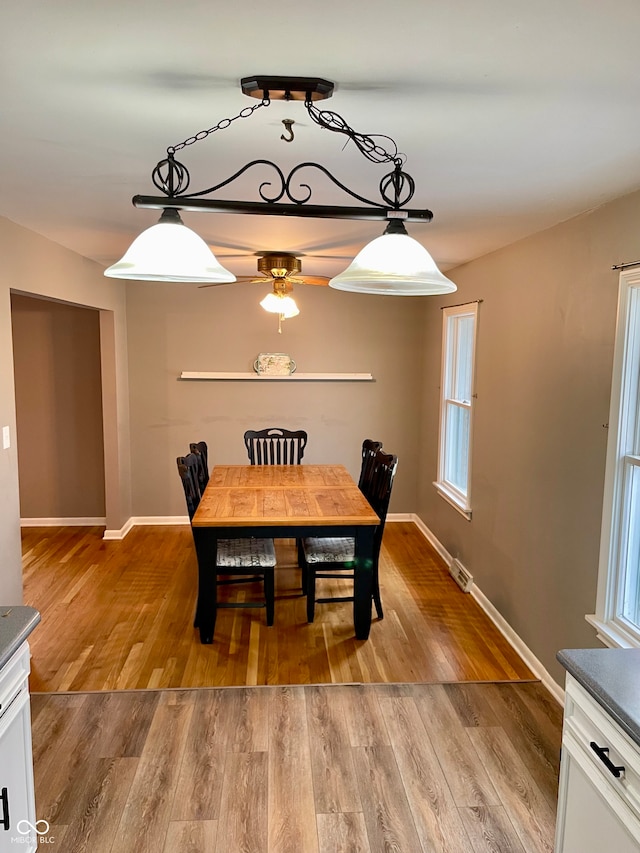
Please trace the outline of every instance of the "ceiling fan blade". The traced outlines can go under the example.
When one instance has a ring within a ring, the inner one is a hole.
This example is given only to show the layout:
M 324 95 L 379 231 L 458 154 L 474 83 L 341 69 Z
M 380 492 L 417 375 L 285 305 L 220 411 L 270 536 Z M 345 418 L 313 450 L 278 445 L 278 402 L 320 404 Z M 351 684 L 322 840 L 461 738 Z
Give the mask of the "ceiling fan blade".
M 236 282 L 217 282 L 219 283 L 203 284 L 198 285 L 198 289 L 202 289 L 206 288 L 223 286 L 227 286 L 231 284 L 234 284 Z
M 301 282 L 301 283 L 307 285 L 313 285 L 326 286 L 329 284 L 330 278 L 326 276 L 303 275 L 294 280 Z M 295 279 L 291 279 L 292 281 Z
M 349 255 L 332 255 L 318 254 L 311 252 L 313 253 L 300 253 L 300 258 L 306 258 L 322 260 L 341 261 L 346 261 L 351 262 L 353 259 L 353 254 Z
M 254 276 L 237 276 L 235 282 L 223 282 L 199 285 L 199 288 L 205 288 L 223 286 L 246 283 L 266 283 L 270 281 L 270 278 L 264 277 L 258 278 Z
M 316 276 L 300 274 L 296 274 L 295 276 L 285 275 L 287 276 L 274 276 L 273 281 L 283 281 L 292 285 L 317 285 L 324 286 L 328 285 L 330 278 L 325 276 Z

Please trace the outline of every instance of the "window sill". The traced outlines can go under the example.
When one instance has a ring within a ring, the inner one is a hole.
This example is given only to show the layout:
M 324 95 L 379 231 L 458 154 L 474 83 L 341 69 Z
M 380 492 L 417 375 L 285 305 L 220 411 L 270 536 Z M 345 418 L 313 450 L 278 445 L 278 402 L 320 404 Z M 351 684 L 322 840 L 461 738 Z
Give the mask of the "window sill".
M 597 618 L 595 614 L 587 614 L 585 617 L 586 621 L 596 629 L 598 639 L 606 646 L 612 648 L 636 648 L 640 647 L 640 643 L 635 636 L 616 623 L 610 621 L 606 622 Z
M 471 509 L 461 505 L 456 497 L 444 486 L 441 483 L 433 482 L 434 487 L 440 496 L 465 518 L 470 521 L 472 517 L 472 513 Z

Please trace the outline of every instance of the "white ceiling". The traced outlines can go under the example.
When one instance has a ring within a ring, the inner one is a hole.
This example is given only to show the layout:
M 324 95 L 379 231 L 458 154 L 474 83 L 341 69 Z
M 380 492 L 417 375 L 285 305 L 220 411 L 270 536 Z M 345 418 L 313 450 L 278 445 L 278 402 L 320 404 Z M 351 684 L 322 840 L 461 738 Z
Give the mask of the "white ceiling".
M 445 270 L 640 188 L 640 0 L 421 0 L 303 3 L 298 0 L 223 2 L 216 0 L 22 0 L 2 7 L 0 214 L 106 266 L 119 258 L 137 233 L 158 219 L 157 212 L 132 208 L 133 194 L 157 194 L 149 174 L 168 148 L 257 102 L 240 93 L 239 78 L 255 74 L 318 76 L 336 82 L 335 96 L 317 105 L 338 112 L 356 131 L 391 135 L 404 155 L 417 187 L 411 207 L 433 209 L 434 222 L 409 227 Z M 191 190 L 211 186 L 253 158 L 269 158 L 286 169 L 306 159 L 320 162 L 348 185 L 373 199 L 386 168 L 370 163 L 338 134 L 331 134 L 311 124 L 302 104 L 276 102 L 179 153 L 192 174 Z M 209 242 L 237 275 L 254 272 L 256 250 L 304 252 L 303 272 L 335 275 L 364 243 L 383 230 L 377 223 L 189 213 L 183 219 Z M 313 181 L 315 203 L 351 204 L 317 177 Z M 255 200 L 256 178 L 218 196 Z M 294 118 L 295 142 L 281 142 L 282 118 Z

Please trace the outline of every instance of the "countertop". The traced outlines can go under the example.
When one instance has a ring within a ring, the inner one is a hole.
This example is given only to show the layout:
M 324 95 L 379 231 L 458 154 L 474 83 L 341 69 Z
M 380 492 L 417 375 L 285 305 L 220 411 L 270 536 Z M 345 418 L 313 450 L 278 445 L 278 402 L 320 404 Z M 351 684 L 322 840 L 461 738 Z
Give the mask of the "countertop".
M 633 740 L 640 747 L 640 649 L 579 649 L 558 651 L 557 658 L 564 667 Z
M 0 605 L 0 669 L 4 666 L 13 654 L 32 632 L 41 619 L 39 612 L 32 607 L 4 605 Z

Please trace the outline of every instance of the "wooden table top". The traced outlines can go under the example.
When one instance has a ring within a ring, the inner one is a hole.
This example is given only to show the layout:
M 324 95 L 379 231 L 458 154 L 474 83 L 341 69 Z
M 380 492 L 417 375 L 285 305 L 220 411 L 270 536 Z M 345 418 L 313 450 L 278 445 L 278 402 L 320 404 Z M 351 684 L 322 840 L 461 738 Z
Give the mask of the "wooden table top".
M 236 526 L 341 525 L 376 526 L 379 519 L 343 465 L 305 465 L 291 466 L 215 465 L 212 471 L 209 482 L 192 521 L 194 527 Z

